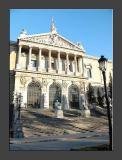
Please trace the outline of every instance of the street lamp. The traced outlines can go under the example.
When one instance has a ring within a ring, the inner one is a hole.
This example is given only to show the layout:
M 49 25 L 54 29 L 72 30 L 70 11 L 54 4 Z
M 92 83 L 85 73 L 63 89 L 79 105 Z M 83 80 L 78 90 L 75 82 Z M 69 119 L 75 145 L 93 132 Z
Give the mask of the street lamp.
M 16 109 L 17 117 L 15 118 L 14 131 L 14 138 L 23 138 L 24 134 L 23 136 L 22 125 L 21 116 L 20 112 L 21 114 L 21 109 L 22 97 L 21 93 L 16 93 L 15 96 Z
M 107 107 L 108 122 L 109 124 L 109 149 L 112 150 L 112 125 L 111 121 L 110 106 L 108 96 L 106 84 L 106 76 L 105 72 L 106 74 L 107 63 L 107 59 L 102 55 L 100 59 L 98 61 L 99 65 L 99 69 L 102 71 L 104 84 L 105 95 Z
M 21 111 L 21 107 L 22 97 L 21 93 L 19 93 L 17 99 L 18 97 L 18 118 L 19 122 L 21 119 L 21 113 L 20 115 Z

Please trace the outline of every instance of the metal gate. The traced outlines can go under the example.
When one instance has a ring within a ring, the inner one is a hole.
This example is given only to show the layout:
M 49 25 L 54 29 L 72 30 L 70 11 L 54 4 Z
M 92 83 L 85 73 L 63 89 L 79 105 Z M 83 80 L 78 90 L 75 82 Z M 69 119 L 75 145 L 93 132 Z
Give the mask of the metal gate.
M 69 88 L 68 92 L 69 102 L 69 106 L 70 108 L 79 109 L 79 90 L 77 86 L 75 85 L 71 85 Z
M 30 107 L 36 108 L 40 108 L 41 100 L 41 87 L 39 83 L 37 82 L 32 82 L 28 85 L 27 92 L 27 106 Z
M 60 103 L 61 101 L 61 87 L 58 85 L 54 83 L 49 87 L 49 104 L 50 108 L 54 108 L 54 104 L 57 99 Z

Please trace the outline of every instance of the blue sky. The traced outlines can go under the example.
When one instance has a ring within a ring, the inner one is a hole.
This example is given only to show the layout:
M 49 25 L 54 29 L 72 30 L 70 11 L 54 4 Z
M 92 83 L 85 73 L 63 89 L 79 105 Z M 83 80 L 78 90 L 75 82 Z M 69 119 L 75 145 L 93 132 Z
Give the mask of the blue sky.
M 57 32 L 64 37 L 75 43 L 80 41 L 83 45 L 88 55 L 98 56 L 99 57 L 102 53 L 107 58 L 112 60 L 113 56 L 113 29 L 112 10 L 110 9 L 13 9 L 11 10 L 10 11 L 10 40 L 12 40 L 16 41 L 18 36 L 22 29 L 25 29 L 29 35 L 30 34 L 45 33 L 50 32 L 50 28 L 51 20 L 52 16 L 54 19 L 55 25 L 57 29 Z

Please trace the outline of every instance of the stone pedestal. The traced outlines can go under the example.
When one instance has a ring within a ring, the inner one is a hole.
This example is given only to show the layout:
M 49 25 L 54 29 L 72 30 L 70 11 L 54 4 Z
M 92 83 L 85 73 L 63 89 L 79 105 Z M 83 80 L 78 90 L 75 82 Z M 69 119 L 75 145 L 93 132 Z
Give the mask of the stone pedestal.
M 24 136 L 22 129 L 22 124 L 21 120 L 16 120 L 16 122 L 14 124 L 13 134 L 13 138 L 23 138 Z
M 82 110 L 81 112 L 81 116 L 86 117 L 90 117 L 90 110 L 88 109 L 86 110 Z
M 55 114 L 56 118 L 63 118 L 63 111 L 61 110 L 55 110 Z

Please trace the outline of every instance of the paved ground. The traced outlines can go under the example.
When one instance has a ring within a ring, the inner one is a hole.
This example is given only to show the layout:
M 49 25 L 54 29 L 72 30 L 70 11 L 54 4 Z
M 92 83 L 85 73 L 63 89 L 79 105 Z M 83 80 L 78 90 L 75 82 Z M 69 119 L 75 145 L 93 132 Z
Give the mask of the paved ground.
M 46 137 L 46 136 L 38 138 L 32 138 L 16 139 L 11 139 L 10 150 L 66 150 L 77 149 L 83 147 L 94 146 L 104 144 L 108 144 L 108 135 L 103 134 L 101 133 L 100 135 L 96 134 L 96 135 L 92 133 L 91 134 L 85 133 L 87 134 L 74 134 L 70 135 L 56 136 L 50 136 Z

